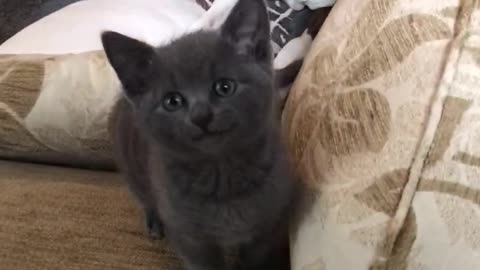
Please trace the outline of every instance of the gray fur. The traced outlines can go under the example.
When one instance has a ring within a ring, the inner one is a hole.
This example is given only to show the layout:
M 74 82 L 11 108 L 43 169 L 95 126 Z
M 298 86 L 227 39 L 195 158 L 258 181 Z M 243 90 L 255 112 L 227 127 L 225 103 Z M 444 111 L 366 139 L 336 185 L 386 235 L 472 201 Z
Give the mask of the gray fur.
M 274 86 L 268 17 L 263 0 L 240 0 L 223 26 L 219 31 L 191 33 L 164 47 L 156 48 L 114 32 L 107 32 L 102 35 L 102 41 L 109 60 L 123 85 L 125 96 L 118 102 L 112 121 L 112 132 L 117 149 L 119 165 L 125 175 L 132 191 L 145 209 L 150 229 L 162 230 L 189 270 L 224 270 L 231 266 L 236 270 L 289 269 L 288 248 L 288 228 L 289 212 L 298 187 L 293 179 L 287 154 L 281 141 L 279 127 L 279 104 Z M 221 96 L 213 90 L 215 82 L 226 80 L 234 83 L 236 91 L 232 94 Z M 172 92 L 183 97 L 183 104 L 172 111 Z

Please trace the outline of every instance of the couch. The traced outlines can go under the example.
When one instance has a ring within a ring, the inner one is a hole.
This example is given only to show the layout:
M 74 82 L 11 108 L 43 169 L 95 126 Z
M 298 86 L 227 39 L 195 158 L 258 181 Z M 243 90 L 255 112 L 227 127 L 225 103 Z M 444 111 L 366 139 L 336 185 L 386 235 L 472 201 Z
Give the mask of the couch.
M 320 17 L 310 20 L 304 32 L 278 47 L 277 56 L 282 54 L 282 48 L 297 48 L 294 56 L 276 63 L 280 66 L 295 58 L 304 58 L 302 67 L 292 86 L 282 117 L 283 129 L 295 168 L 308 190 L 291 221 L 292 270 L 391 270 L 480 269 L 480 94 L 480 0 L 338 0 L 325 21 Z M 0 55 L 0 158 L 0 249 L 0 269 L 182 269 L 165 242 L 149 240 L 144 232 L 141 215 L 112 166 L 106 119 L 118 90 L 118 83 L 100 50 L 91 50 L 70 54 L 26 54 L 19 52 Z M 8 51 L 27 49 L 37 44 L 9 44 Z
M 0 56 L 0 269 L 100 269 L 183 269 L 164 240 L 152 240 L 146 234 L 142 213 L 129 193 L 113 162 L 107 122 L 110 111 L 119 93 L 119 83 L 98 44 L 101 27 L 120 31 L 155 44 L 169 38 L 174 30 L 187 26 L 202 16 L 204 10 L 209 9 L 213 1 L 191 0 L 132 0 L 58 1 L 42 3 L 2 3 L 4 19 L 9 24 L 0 26 Z M 278 26 L 272 28 L 272 42 L 280 69 L 303 55 L 329 10 L 321 10 L 318 16 L 309 16 L 316 12 L 305 9 L 294 11 L 286 4 L 279 5 L 270 0 L 271 12 L 287 14 L 284 20 L 275 19 Z M 124 16 L 135 22 L 133 26 Z M 77 3 L 62 8 L 73 1 Z M 287 48 L 293 46 L 293 53 Z M 36 19 L 41 19 L 30 25 Z M 309 27 L 308 33 L 303 33 Z

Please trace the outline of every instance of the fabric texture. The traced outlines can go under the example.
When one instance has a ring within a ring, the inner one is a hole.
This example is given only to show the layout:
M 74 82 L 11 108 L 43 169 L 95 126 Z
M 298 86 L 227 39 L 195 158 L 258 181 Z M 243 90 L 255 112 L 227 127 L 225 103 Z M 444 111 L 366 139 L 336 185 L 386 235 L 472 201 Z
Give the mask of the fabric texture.
M 110 111 L 120 91 L 120 84 L 113 70 L 110 66 L 103 52 L 90 52 L 90 53 L 55 56 L 31 55 L 0 56 L 0 158 L 97 168 L 108 168 L 113 166 L 111 151 L 111 145 L 107 130 Z
M 302 10 L 306 6 L 311 9 L 315 9 L 324 7 L 333 6 L 336 0 L 284 0 L 292 9 L 297 10 Z
M 399 0 L 338 0 L 314 42 L 291 92 L 283 118 L 285 130 L 298 171 L 310 188 L 292 234 L 293 270 L 331 270 L 368 269 L 421 270 L 454 269 L 471 270 L 480 269 L 480 196 L 480 98 L 478 94 L 480 71 L 480 0 L 425 0 L 421 1 Z
M 0 161 L 0 269 L 22 270 L 43 269 L 54 270 L 95 270 L 120 269 L 129 270 L 133 269 L 144 270 L 179 270 L 184 269 L 164 240 L 153 241 L 148 238 L 142 219 L 143 214 L 133 200 L 117 174 L 94 171 L 79 170 Z
M 57 54 L 80 53 L 102 49 L 100 38 L 100 32 L 107 30 L 116 31 L 144 41 L 153 45 L 158 45 L 170 41 L 173 37 L 182 33 L 193 23 L 206 13 L 201 7 L 192 0 L 83 0 L 67 6 L 39 20 L 23 29 L 0 45 L 0 54 Z

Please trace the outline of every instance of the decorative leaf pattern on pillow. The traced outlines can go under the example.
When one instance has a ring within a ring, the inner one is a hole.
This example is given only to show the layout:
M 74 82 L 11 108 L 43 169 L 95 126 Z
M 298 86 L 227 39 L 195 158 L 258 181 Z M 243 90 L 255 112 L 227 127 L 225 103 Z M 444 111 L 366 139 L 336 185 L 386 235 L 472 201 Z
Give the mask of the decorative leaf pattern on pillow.
M 20 119 L 10 110 L 6 108 L 2 108 L 2 104 L 0 102 L 0 158 L 11 158 L 17 155 L 23 155 L 27 153 L 36 153 L 49 151 L 50 149 L 31 134 L 25 127 Z
M 460 182 L 454 182 L 439 177 L 431 178 L 423 177 L 418 188 L 418 192 L 427 192 L 435 194 L 435 198 L 440 215 L 443 219 L 447 227 L 453 244 L 459 241 L 464 241 L 469 244 L 472 248 L 480 250 L 480 239 L 472 236 L 480 234 L 480 214 L 478 213 L 480 206 L 480 183 L 479 179 L 470 179 L 467 177 Z M 427 173 L 432 170 L 436 171 L 438 166 L 451 158 L 453 162 L 457 162 L 466 168 L 464 174 L 468 173 L 467 169 L 480 170 L 480 158 L 468 153 L 461 151 L 455 152 L 453 155 L 448 153 L 452 147 L 455 147 L 455 141 L 459 139 L 458 133 L 461 129 L 461 124 L 464 119 L 465 115 L 474 105 L 472 100 L 450 96 L 446 96 L 444 103 L 444 109 L 437 128 L 430 152 L 425 161 L 425 169 Z M 478 130 L 479 125 L 471 130 Z
M 42 84 L 44 73 L 44 68 L 42 62 L 32 60 L 20 62 L 15 62 L 11 57 L 0 57 L 0 102 L 13 109 L 20 117 L 24 117 L 28 114 L 35 103 L 39 93 L 38 86 Z
M 398 203 L 400 200 L 403 190 L 408 178 L 408 169 L 399 169 L 383 175 L 367 188 L 361 192 L 354 195 L 355 198 L 360 202 L 364 204 L 368 207 L 378 212 L 381 212 L 391 217 L 394 215 L 398 207 Z M 380 204 L 377 202 L 383 202 Z
M 293 149 L 300 152 L 295 156 L 298 164 L 304 155 L 301 149 L 314 149 L 315 145 L 310 143 L 322 143 L 315 138 L 328 138 L 334 135 L 334 141 L 328 140 L 322 144 L 328 152 L 335 155 L 343 155 L 366 151 L 379 151 L 387 141 L 391 117 L 389 104 L 378 89 L 362 90 L 361 86 L 378 78 L 390 72 L 418 47 L 427 42 L 446 39 L 452 35 L 449 27 L 442 20 L 427 14 L 410 14 L 388 22 L 375 20 L 367 22 L 361 19 L 358 25 L 359 29 L 380 27 L 371 42 L 358 32 L 352 32 L 347 41 L 346 46 L 339 55 L 332 54 L 333 47 L 326 47 L 318 50 L 317 56 L 313 60 L 308 62 L 304 72 L 311 82 L 306 90 L 302 90 L 300 95 L 293 93 L 288 102 L 286 108 L 290 116 L 285 123 L 290 131 L 296 134 L 301 133 L 306 139 L 290 133 L 290 140 Z M 315 109 L 323 114 L 316 117 L 317 123 L 309 123 L 310 127 L 300 126 L 304 114 L 309 111 L 311 106 L 322 107 L 328 106 L 330 109 Z M 382 14 L 389 10 L 395 1 L 378 1 L 372 0 L 370 5 L 379 7 L 372 9 Z M 359 113 L 370 114 L 360 120 L 353 118 L 349 119 L 347 115 L 353 115 Z M 346 59 L 344 55 L 356 52 L 348 46 L 355 46 L 359 54 L 348 58 L 352 61 L 341 60 Z M 354 126 L 356 130 L 372 132 L 370 140 L 365 132 L 350 132 Z M 402 35 L 402 46 L 395 45 L 397 35 Z M 295 104 L 295 110 L 290 112 L 289 104 Z M 315 98 L 317 102 L 313 103 L 309 97 Z M 378 17 L 386 19 L 387 15 L 383 15 Z M 339 107 L 331 104 L 345 104 Z M 363 43 L 366 47 L 357 47 Z M 382 51 L 386 53 L 377 53 Z
M 17 153 L 26 153 L 47 151 L 51 149 L 42 143 L 25 127 L 24 118 L 30 111 L 34 105 L 39 94 L 39 87 L 43 81 L 44 71 L 42 62 L 32 60 L 16 63 L 14 57 L 0 56 L 0 157 L 9 157 Z
M 376 90 L 368 88 L 359 88 L 354 91 L 336 94 L 332 96 L 323 113 L 316 119 L 320 122 L 315 135 L 324 149 L 328 152 L 335 155 L 347 155 L 359 152 L 371 151 L 376 152 L 380 151 L 387 140 L 390 128 L 390 110 L 387 99 Z
M 428 14 L 411 14 L 395 19 L 388 23 L 385 27 L 381 28 L 375 39 L 371 41 L 364 51 L 341 72 L 344 76 L 339 84 L 346 86 L 354 86 L 362 84 L 375 79 L 384 74 L 391 71 L 408 57 L 415 48 L 427 42 L 446 39 L 452 36 L 451 30 L 445 23 L 436 17 Z M 402 46 L 395 45 L 394 36 L 402 36 Z M 380 50 L 385 51 L 385 54 L 378 54 Z
M 295 270 L 307 268 L 318 259 L 322 261 L 320 270 L 353 269 L 388 270 L 480 269 L 480 237 L 480 100 L 478 94 L 480 68 L 479 1 L 433 0 L 418 1 L 400 0 L 360 0 L 355 2 L 339 1 L 314 44 L 311 52 L 288 100 L 283 118 L 284 127 L 298 170 L 316 193 L 313 210 L 305 216 L 296 235 L 301 235 L 301 241 L 294 242 Z
M 373 0 L 367 2 L 361 11 L 357 19 L 353 24 L 346 38 L 346 43 L 342 54 L 339 58 L 339 64 L 343 66 L 350 62 L 352 58 L 358 57 L 371 41 L 376 38 L 380 30 L 387 20 L 393 7 L 397 4 L 399 0 L 387 0 L 381 1 Z
M 119 90 L 119 83 L 107 62 L 102 52 L 90 52 L 82 54 L 54 56 L 36 55 L 12 55 L 0 56 L 0 158 L 84 167 L 112 169 L 113 165 L 111 151 L 112 145 L 108 138 L 107 125 L 111 106 L 114 102 Z
M 385 174 L 376 180 L 373 184 L 363 191 L 353 196 L 359 201 L 368 207 L 386 215 L 391 219 L 397 211 L 404 187 L 408 179 L 408 169 L 399 169 Z M 407 270 L 407 266 L 408 258 L 415 240 L 417 232 L 417 225 L 415 211 L 411 206 L 408 211 L 407 217 L 402 229 L 399 233 L 397 240 L 393 239 L 387 239 L 393 242 L 387 242 L 384 244 L 392 247 L 383 246 L 384 250 L 392 249 L 389 259 L 385 265 L 379 266 L 379 269 L 390 269 Z M 352 231 L 353 238 L 358 231 Z

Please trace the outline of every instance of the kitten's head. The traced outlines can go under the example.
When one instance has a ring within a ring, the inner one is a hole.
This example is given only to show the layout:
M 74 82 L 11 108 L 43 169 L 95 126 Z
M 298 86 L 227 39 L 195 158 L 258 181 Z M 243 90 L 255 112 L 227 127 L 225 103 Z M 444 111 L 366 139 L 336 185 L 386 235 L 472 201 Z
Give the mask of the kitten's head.
M 239 0 L 224 23 L 218 30 L 194 32 L 186 35 L 165 46 L 155 48 L 142 42 L 114 32 L 103 32 L 102 42 L 109 61 L 123 85 L 124 95 L 131 103 L 134 108 L 136 118 L 145 132 L 162 145 L 173 149 L 211 154 L 221 154 L 236 148 L 241 148 L 252 142 L 267 129 L 272 120 L 274 108 L 269 20 L 263 0 Z

